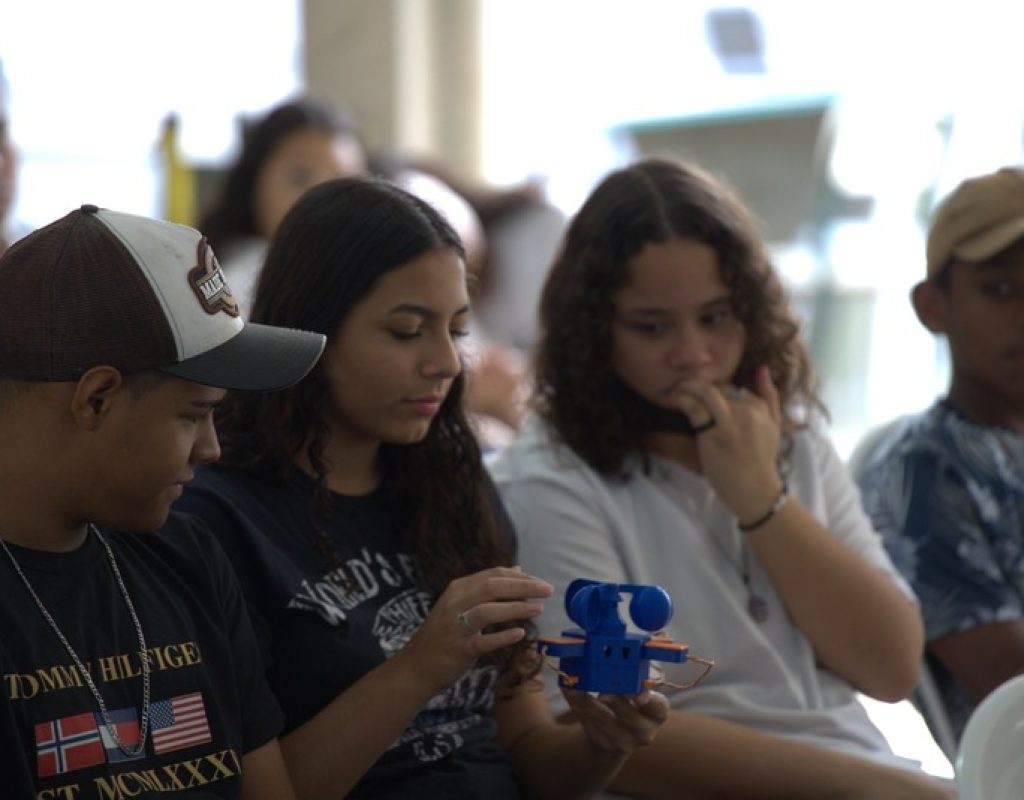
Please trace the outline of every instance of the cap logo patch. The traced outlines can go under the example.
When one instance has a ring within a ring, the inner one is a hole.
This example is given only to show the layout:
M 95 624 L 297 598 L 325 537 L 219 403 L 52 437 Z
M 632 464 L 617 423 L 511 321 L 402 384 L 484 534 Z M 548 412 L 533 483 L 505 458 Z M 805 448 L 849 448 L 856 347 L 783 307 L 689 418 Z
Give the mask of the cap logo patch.
M 198 243 L 197 252 L 198 265 L 188 272 L 188 281 L 204 309 L 209 314 L 213 315 L 222 311 L 236 318 L 239 314 L 238 303 L 231 293 L 223 272 L 206 237 L 202 237 Z

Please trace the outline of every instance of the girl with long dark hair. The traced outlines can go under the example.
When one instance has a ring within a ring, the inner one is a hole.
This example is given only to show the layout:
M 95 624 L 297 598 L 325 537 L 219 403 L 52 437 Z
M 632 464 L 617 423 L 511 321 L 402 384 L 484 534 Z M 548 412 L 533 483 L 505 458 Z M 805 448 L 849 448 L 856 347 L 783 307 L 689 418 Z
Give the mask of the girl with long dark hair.
M 300 797 L 500 797 L 586 795 L 605 783 L 632 749 L 650 739 L 667 711 L 660 694 L 600 699 L 573 691 L 569 700 L 581 724 L 556 725 L 537 686 L 533 624 L 551 587 L 517 569 L 514 534 L 481 462 L 480 452 L 462 407 L 463 377 L 458 340 L 467 330 L 469 310 L 461 242 L 450 225 L 427 203 L 385 181 L 349 177 L 324 183 L 308 191 L 288 213 L 272 238 L 250 318 L 325 333 L 329 341 L 319 366 L 297 387 L 267 399 L 229 398 L 218 414 L 223 452 L 222 464 L 199 473 L 179 505 L 207 519 L 237 566 L 267 658 L 269 681 L 287 714 L 282 747 Z

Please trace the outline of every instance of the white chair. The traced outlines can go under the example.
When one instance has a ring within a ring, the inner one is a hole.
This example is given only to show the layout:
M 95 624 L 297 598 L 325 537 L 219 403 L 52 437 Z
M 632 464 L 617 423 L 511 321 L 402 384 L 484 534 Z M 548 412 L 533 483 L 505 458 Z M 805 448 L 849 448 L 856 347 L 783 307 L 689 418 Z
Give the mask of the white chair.
M 955 764 L 956 782 L 959 800 L 1020 800 L 1024 795 L 1024 674 L 1007 681 L 987 696 L 975 709 L 965 727 Z

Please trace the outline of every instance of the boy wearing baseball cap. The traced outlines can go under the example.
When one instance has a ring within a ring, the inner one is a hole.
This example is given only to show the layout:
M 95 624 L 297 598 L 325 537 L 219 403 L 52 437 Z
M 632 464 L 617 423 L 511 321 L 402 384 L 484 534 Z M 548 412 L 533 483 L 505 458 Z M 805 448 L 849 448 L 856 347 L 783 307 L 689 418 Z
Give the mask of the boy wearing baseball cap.
M 927 238 L 927 278 L 912 290 L 913 307 L 924 327 L 948 340 L 952 372 L 948 394 L 925 413 L 905 420 L 865 465 L 860 480 L 865 505 L 894 559 L 919 595 L 928 639 L 926 655 L 957 737 L 976 704 L 1001 683 L 1024 670 L 1024 169 L 1006 168 L 964 181 L 937 208 Z
M 85 206 L 20 240 L 0 257 L 0 586 L 0 767 L 4 797 L 96 799 L 149 796 L 175 791 L 196 797 L 293 798 L 275 738 L 282 717 L 262 678 L 258 651 L 231 568 L 203 524 L 169 509 L 196 467 L 220 455 L 211 415 L 227 389 L 272 390 L 295 383 L 312 368 L 324 347 L 322 335 L 244 323 L 206 238 L 188 227 Z

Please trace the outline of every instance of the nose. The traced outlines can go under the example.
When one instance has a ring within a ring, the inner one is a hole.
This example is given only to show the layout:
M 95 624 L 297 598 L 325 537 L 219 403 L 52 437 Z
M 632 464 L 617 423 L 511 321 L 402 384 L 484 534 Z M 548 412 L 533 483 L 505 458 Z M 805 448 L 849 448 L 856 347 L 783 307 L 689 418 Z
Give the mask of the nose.
M 220 458 L 221 451 L 212 415 L 208 415 L 202 422 L 196 439 L 193 446 L 192 461 L 196 464 L 211 464 Z
M 698 369 L 710 363 L 712 359 L 707 339 L 697 327 L 692 325 L 680 325 L 670 341 L 667 353 L 667 362 L 672 369 L 679 371 L 690 371 Z
M 462 363 L 460 349 L 457 343 L 450 334 L 446 333 L 437 338 L 436 342 L 431 346 L 423 363 L 423 372 L 426 377 L 449 379 L 458 375 L 462 370 Z

